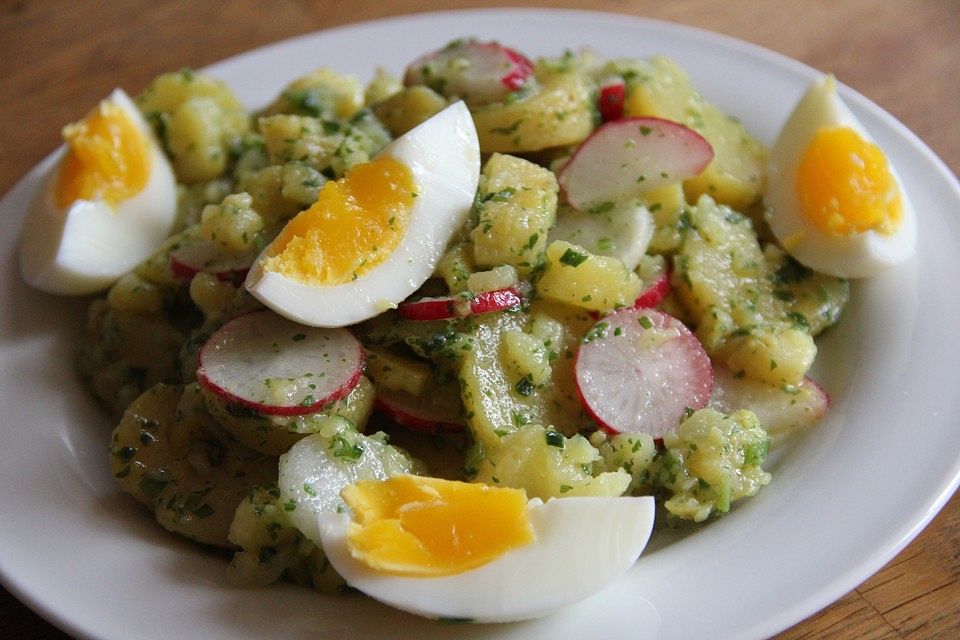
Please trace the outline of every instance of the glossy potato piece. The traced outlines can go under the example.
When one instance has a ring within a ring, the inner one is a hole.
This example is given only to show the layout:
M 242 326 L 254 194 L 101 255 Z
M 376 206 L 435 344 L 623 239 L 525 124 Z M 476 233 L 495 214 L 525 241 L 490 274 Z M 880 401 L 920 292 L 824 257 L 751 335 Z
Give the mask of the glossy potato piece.
M 109 450 L 111 472 L 121 488 L 153 511 L 159 523 L 168 530 L 202 543 L 229 548 L 228 533 L 236 508 L 254 486 L 277 480 L 277 461 L 275 457 L 262 455 L 230 439 L 207 414 L 198 385 L 185 387 L 159 384 L 150 388 L 129 406 L 113 433 Z
M 697 90 L 684 70 L 668 58 L 654 57 L 643 75 L 639 74 L 630 80 L 624 107 L 624 116 L 655 116 L 682 123 L 702 134 L 712 144 L 715 154 L 714 159 L 700 175 L 684 182 L 684 188 L 688 201 L 694 202 L 704 193 L 718 201 L 742 212 L 761 199 L 765 175 L 766 151 L 762 144 L 748 132 L 740 122 L 705 99 Z
M 595 89 L 587 76 L 575 70 L 545 74 L 538 71 L 537 79 L 540 83 L 539 91 L 528 97 L 492 104 L 474 109 L 473 113 L 482 153 L 503 152 L 530 152 L 579 143 L 589 135 L 594 125 L 594 110 L 592 98 Z
M 372 412 L 375 391 L 369 379 L 363 376 L 358 385 L 346 396 L 314 413 L 300 416 L 270 416 L 229 402 L 205 388 L 201 388 L 207 409 L 223 429 L 241 443 L 254 450 L 269 455 L 282 455 L 296 442 L 319 429 L 318 421 L 327 416 L 337 415 L 349 421 L 361 432 Z

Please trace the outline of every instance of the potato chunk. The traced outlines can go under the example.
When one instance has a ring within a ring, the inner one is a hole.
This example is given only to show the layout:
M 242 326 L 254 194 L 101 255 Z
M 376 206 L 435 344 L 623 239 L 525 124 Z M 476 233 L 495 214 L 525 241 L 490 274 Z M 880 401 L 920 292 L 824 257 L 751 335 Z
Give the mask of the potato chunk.
M 628 77 L 628 93 L 624 106 L 625 116 L 655 116 L 679 122 L 701 133 L 714 146 L 715 158 L 700 175 L 685 182 L 684 188 L 688 201 L 695 202 L 703 193 L 742 212 L 760 200 L 764 184 L 766 151 L 761 143 L 749 133 L 741 123 L 705 99 L 693 85 L 686 72 L 669 59 L 655 56 L 643 72 Z
M 633 304 L 643 286 L 642 282 L 634 272 L 628 270 L 621 261 L 610 257 L 593 255 L 576 245 L 560 240 L 551 243 L 546 249 L 546 265 L 537 285 L 538 294 L 544 298 L 590 310 L 602 312 Z
M 552 172 L 526 160 L 503 154 L 494 154 L 485 165 L 479 195 L 480 200 L 478 225 L 469 234 L 474 246 L 474 263 L 480 267 L 494 267 L 505 264 L 515 266 L 521 276 L 530 273 L 539 262 L 547 241 L 547 234 L 556 217 L 558 186 L 556 178 Z

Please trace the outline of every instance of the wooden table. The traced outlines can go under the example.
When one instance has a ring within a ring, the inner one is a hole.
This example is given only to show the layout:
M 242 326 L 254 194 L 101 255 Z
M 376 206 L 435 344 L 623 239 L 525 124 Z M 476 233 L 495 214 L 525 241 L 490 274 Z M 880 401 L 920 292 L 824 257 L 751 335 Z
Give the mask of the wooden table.
M 420 0 L 391 3 L 374 0 L 271 0 L 238 0 L 220 3 L 186 0 L 163 2 L 134 1 L 75 2 L 71 0 L 2 0 L 0 6 L 0 194 L 4 193 L 31 167 L 59 144 L 59 129 L 119 85 L 138 92 L 157 73 L 183 67 L 200 67 L 259 45 L 327 27 L 389 15 L 440 9 L 506 5 L 502 2 Z M 616 11 L 690 24 L 751 41 L 836 74 L 843 81 L 883 106 L 925 140 L 956 174 L 960 171 L 960 81 L 960 4 L 954 0 L 887 2 L 881 0 L 787 3 L 770 0 L 737 3 L 726 0 L 631 1 L 557 0 L 522 4 Z M 877 574 L 826 609 L 782 634 L 779 638 L 909 639 L 960 638 L 960 496 L 955 496 L 919 537 Z M 0 589 L 0 638 L 61 638 L 65 636 Z

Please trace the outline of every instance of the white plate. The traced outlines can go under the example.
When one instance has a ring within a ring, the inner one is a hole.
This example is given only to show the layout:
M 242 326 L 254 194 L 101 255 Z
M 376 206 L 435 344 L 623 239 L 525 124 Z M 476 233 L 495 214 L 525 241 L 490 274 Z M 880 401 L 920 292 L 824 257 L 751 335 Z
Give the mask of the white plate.
M 398 613 L 360 597 L 331 598 L 284 585 L 261 590 L 238 590 L 225 583 L 225 559 L 162 531 L 147 513 L 118 491 L 107 469 L 106 450 L 111 424 L 80 387 L 73 371 L 73 343 L 83 319 L 83 303 L 49 297 L 28 289 L 17 275 L 13 233 L 0 238 L 5 270 L 0 281 L 3 328 L 0 361 L 3 426 L 0 441 L 0 565 L 4 585 L 47 618 L 76 636 L 109 639 L 205 637 L 211 639 L 339 637 L 390 638 L 759 638 L 769 636 L 827 605 L 876 571 L 917 534 L 954 491 L 960 479 L 960 341 L 955 340 L 960 312 L 955 275 L 960 272 L 960 188 L 951 173 L 910 131 L 863 97 L 841 86 L 843 96 L 897 165 L 920 216 L 919 257 L 912 263 L 873 281 L 857 284 L 842 324 L 823 338 L 816 374 L 834 397 L 833 411 L 811 436 L 795 443 L 773 464 L 774 482 L 758 496 L 693 536 L 656 544 L 626 577 L 601 594 L 550 619 L 508 626 L 440 625 Z M 745 122 L 753 132 L 769 143 L 815 71 L 752 45 L 685 27 L 621 16 L 558 11 L 500 10 L 421 15 L 356 25 L 297 38 L 220 63 L 209 70 L 229 82 L 248 106 L 263 105 L 294 77 L 322 64 L 369 78 L 378 64 L 400 73 L 403 62 L 462 34 L 495 38 L 538 56 L 589 44 L 606 56 L 668 54 L 689 70 L 702 92 Z M 0 202 L 0 217 L 13 229 L 38 181 L 34 170 Z

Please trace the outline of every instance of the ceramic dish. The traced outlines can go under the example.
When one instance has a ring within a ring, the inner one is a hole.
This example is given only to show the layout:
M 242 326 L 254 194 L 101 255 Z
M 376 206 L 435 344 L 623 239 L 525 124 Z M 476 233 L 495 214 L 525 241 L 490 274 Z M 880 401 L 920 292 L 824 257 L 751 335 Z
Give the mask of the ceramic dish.
M 15 595 L 72 635 L 109 640 L 197 637 L 216 639 L 337 637 L 382 638 L 763 638 L 794 624 L 855 587 L 905 546 L 953 493 L 960 478 L 960 342 L 952 338 L 960 328 L 960 299 L 955 295 L 960 263 L 960 190 L 954 176 L 910 131 L 868 100 L 843 86 L 839 91 L 899 169 L 919 214 L 919 255 L 912 263 L 868 282 L 857 282 L 842 323 L 822 338 L 815 376 L 833 395 L 832 412 L 812 433 L 791 443 L 769 466 L 775 481 L 728 516 L 683 539 L 660 538 L 625 577 L 604 592 L 554 617 L 517 625 L 442 625 L 399 613 L 359 596 L 331 598 L 287 585 L 243 591 L 226 583 L 226 559 L 162 531 L 147 512 L 118 490 L 108 472 L 106 448 L 112 424 L 80 386 L 73 369 L 74 341 L 82 325 L 85 301 L 58 299 L 27 289 L 16 269 L 15 232 L 0 237 L 2 299 L 0 478 L 0 577 Z M 291 79 L 322 64 L 369 79 L 378 64 L 398 74 L 404 62 L 463 34 L 496 39 L 537 57 L 588 44 L 606 56 L 667 54 L 688 69 L 700 90 L 769 144 L 815 71 L 799 63 L 748 44 L 690 28 L 616 15 L 544 10 L 497 10 L 430 14 L 359 24 L 293 39 L 222 62 L 207 70 L 228 82 L 250 108 L 265 104 Z M 0 202 L 0 217 L 14 230 L 38 182 L 42 166 L 30 173 Z

